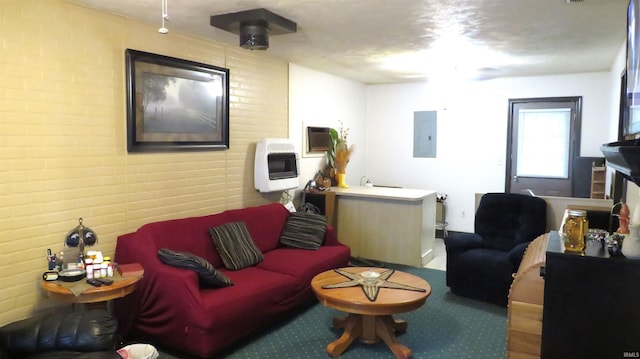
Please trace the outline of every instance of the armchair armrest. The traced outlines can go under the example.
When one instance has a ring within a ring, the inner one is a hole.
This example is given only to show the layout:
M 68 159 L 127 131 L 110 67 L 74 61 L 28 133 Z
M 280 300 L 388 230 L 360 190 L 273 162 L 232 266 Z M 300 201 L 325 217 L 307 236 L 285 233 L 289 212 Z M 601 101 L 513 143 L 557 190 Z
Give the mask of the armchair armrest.
M 184 314 L 185 308 L 201 307 L 202 297 L 200 291 L 199 278 L 196 272 L 167 265 L 161 262 L 157 256 L 158 246 L 152 228 L 143 228 L 133 233 L 119 236 L 116 247 L 116 262 L 121 263 L 140 263 L 144 269 L 144 274 L 135 291 L 127 296 L 114 301 L 114 312 L 120 326 L 120 332 L 126 336 L 137 327 L 152 328 L 157 331 L 166 326 L 166 323 L 172 322 L 177 326 L 185 325 L 194 318 L 186 318 Z
M 64 312 L 57 312 L 43 316 L 36 316 L 11 323 L 0 328 L 0 341 L 2 358 L 18 357 L 48 351 L 89 352 L 113 351 L 114 358 L 120 357 L 115 353 L 117 322 L 110 314 L 103 310 L 92 310 L 90 311 Z
M 449 235 L 444 241 L 446 248 L 447 253 L 453 253 L 462 252 L 470 249 L 483 248 L 485 247 L 484 242 L 481 236 L 475 233 L 455 233 Z
M 531 242 L 522 242 L 524 243 L 520 243 L 514 247 L 508 252 L 507 256 L 509 260 L 512 264 L 514 271 L 517 271 L 525 252 L 527 248 Z
M 146 267 L 143 277 L 138 284 L 136 291 L 126 297 L 115 300 L 113 309 L 120 326 L 119 332 L 126 336 L 133 327 L 136 321 L 141 321 L 146 325 L 153 326 L 153 322 L 165 320 L 172 321 L 181 321 L 185 319 L 178 313 L 186 305 L 200 305 L 201 298 L 198 273 L 192 271 L 166 265 L 158 261 L 159 264 Z M 158 312 L 164 315 L 158 316 Z M 181 293 L 177 297 L 176 293 Z

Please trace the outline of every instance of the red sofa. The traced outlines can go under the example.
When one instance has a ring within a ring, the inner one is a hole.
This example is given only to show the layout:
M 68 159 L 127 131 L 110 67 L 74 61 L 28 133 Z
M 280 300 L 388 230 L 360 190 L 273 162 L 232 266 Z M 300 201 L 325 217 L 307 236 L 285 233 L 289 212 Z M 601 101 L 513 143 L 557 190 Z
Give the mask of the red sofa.
M 323 244 L 316 250 L 291 248 L 280 245 L 279 237 L 289 215 L 288 210 L 278 202 L 254 207 L 226 211 L 218 214 L 157 222 L 144 225 L 135 232 L 118 236 L 114 261 L 120 264 L 139 262 L 144 268 L 144 276 L 134 293 L 114 302 L 114 312 L 123 335 L 147 339 L 153 343 L 174 348 L 201 357 L 207 357 L 271 322 L 279 316 L 313 297 L 310 285 L 311 279 L 320 272 L 348 265 L 350 249 L 338 241 L 332 228 L 328 227 Z M 252 239 L 264 256 L 264 260 L 257 265 L 234 271 L 225 268 L 209 234 L 210 228 L 229 222 L 244 222 Z M 159 248 L 188 252 L 206 259 L 220 272 L 233 281 L 233 286 L 211 289 L 200 286 L 196 272 L 163 264 L 156 256 Z

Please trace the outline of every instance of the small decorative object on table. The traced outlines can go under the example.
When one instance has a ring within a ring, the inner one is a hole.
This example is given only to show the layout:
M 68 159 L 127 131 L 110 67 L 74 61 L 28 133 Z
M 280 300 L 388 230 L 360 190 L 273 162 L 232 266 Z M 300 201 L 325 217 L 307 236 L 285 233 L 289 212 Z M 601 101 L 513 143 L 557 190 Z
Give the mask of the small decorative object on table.
M 560 228 L 559 233 L 564 242 L 565 250 L 566 252 L 583 253 L 586 247 L 586 239 L 588 232 L 589 225 L 585 210 L 567 209 L 566 208 Z
M 631 224 L 629 227 L 629 234 L 625 236 L 622 246 L 621 251 L 623 255 L 627 258 L 632 259 L 640 259 L 640 225 L 636 224 Z
M 59 272 L 59 276 L 58 279 L 65 282 L 75 282 L 85 278 L 86 274 L 86 270 L 77 268 L 75 269 L 63 269 L 63 270 Z
M 119 274 L 123 277 L 131 277 L 142 276 L 144 273 L 144 268 L 138 263 L 128 263 L 126 264 L 118 264 L 117 266 L 117 270 Z
M 593 228 L 589 228 L 587 234 L 587 238 L 589 242 L 599 242 L 599 243 L 603 249 L 605 248 L 607 243 L 606 242 L 607 237 L 609 237 L 609 233 L 606 231 L 602 229 Z
M 612 256 L 621 256 L 621 250 L 624 238 L 624 235 L 622 235 L 618 233 L 614 233 L 609 236 L 608 236 L 606 240 L 608 253 Z
M 619 227 L 615 232 L 622 234 L 629 234 L 629 228 L 628 228 L 630 221 L 630 211 L 628 206 L 623 200 L 613 205 L 610 212 L 612 217 L 618 217 Z M 620 206 L 618 213 L 614 213 L 617 206 Z
M 365 283 L 372 284 L 377 282 L 380 276 L 380 273 L 371 270 L 367 270 L 359 274 L 364 278 Z

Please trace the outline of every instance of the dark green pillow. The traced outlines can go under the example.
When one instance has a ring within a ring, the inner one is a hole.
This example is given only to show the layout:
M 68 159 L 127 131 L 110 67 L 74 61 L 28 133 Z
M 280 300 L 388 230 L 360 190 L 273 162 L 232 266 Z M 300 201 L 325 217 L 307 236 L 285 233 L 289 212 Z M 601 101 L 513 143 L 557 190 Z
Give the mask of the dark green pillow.
M 301 212 L 293 212 L 288 217 L 280 237 L 280 243 L 285 246 L 306 249 L 318 249 L 322 244 L 325 238 L 327 221 L 326 217 L 317 214 Z
M 210 229 L 209 231 L 215 246 L 223 262 L 225 268 L 232 270 L 237 270 L 255 265 L 264 260 L 263 254 L 257 247 L 253 241 L 244 222 L 230 222 Z
M 195 271 L 199 275 L 201 282 L 209 286 L 216 287 L 225 287 L 233 285 L 233 282 L 223 274 L 218 271 L 206 260 L 200 257 L 187 252 L 179 252 L 170 250 L 165 248 L 160 248 L 157 253 L 158 257 L 162 263 L 176 267 Z

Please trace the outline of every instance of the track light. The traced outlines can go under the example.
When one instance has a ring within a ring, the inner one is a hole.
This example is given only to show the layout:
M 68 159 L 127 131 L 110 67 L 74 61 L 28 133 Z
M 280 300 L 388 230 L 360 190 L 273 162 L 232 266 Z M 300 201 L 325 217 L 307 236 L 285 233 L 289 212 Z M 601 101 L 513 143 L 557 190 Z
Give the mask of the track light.
M 162 4 L 162 24 L 161 28 L 158 29 L 158 32 L 162 34 L 166 34 L 170 31 L 165 26 L 165 21 L 169 21 L 168 10 L 168 0 L 161 0 Z
M 294 22 L 263 8 L 245 11 L 211 16 L 210 21 L 211 26 L 239 35 L 239 45 L 245 49 L 256 50 L 265 50 L 269 48 L 269 35 L 277 35 L 291 33 L 295 33 L 298 25 Z
M 245 49 L 258 50 L 266 50 L 269 46 L 269 32 L 268 25 L 265 21 L 259 20 L 257 21 L 248 21 L 240 23 L 239 45 Z

